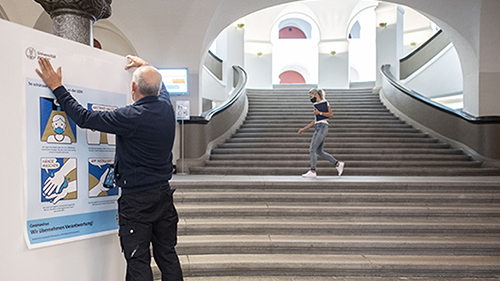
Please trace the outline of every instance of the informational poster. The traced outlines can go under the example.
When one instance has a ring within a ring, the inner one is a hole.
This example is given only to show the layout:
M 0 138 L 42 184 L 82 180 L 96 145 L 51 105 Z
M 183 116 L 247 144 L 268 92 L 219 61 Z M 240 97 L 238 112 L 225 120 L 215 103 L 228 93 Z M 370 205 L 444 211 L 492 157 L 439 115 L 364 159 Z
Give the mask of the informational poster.
M 176 119 L 179 120 L 189 120 L 190 118 L 190 114 L 189 101 L 187 100 L 183 100 L 185 101 L 176 101 Z
M 64 63 L 64 69 L 69 69 L 67 76 L 75 76 L 81 68 L 96 70 L 96 79 L 103 73 L 109 72 L 108 67 L 116 72 L 115 67 L 84 55 L 76 55 L 65 51 L 38 45 L 32 42 L 25 42 L 23 47 L 23 69 L 25 73 L 26 127 L 26 187 L 27 207 L 26 236 L 29 249 L 46 246 L 117 232 L 117 201 L 120 189 L 114 185 L 114 158 L 116 138 L 113 134 L 80 128 L 64 111 L 52 93 L 34 71 L 38 66 L 37 61 L 40 56 L 50 59 L 55 68 Z M 93 111 L 112 111 L 127 104 L 127 93 L 111 92 L 99 89 L 98 82 L 92 87 L 85 87 L 64 83 L 65 72 L 63 72 L 63 82 L 66 88 L 84 108 Z M 110 83 L 114 76 L 109 74 L 103 82 Z M 128 74 L 123 70 L 123 76 Z M 115 76 L 120 77 L 120 72 Z

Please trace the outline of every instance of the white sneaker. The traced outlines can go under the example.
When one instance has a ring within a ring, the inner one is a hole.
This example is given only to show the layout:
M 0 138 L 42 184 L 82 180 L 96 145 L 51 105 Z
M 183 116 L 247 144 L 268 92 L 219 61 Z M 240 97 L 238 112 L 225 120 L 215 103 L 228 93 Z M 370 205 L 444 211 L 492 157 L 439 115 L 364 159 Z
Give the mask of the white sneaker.
M 314 178 L 318 175 L 317 174 L 312 172 L 312 171 L 309 170 L 308 172 L 302 175 L 302 177 L 307 178 Z
M 338 173 L 339 178 L 342 174 L 344 169 L 345 164 L 346 163 L 342 162 L 337 163 L 339 164 L 336 168 L 338 172 Z

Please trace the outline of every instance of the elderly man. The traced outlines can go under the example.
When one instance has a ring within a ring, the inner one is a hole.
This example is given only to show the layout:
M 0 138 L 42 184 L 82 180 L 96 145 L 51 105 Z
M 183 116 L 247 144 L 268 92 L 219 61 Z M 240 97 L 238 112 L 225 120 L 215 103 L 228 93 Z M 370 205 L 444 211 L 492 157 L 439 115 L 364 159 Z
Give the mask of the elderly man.
M 133 104 L 113 111 L 90 111 L 81 106 L 62 85 L 62 72 L 60 67 L 55 72 L 49 60 L 45 58 L 39 59 L 40 70 L 35 70 L 48 87 L 52 90 L 63 110 L 80 128 L 92 129 L 116 135 L 115 176 L 115 183 L 122 189 L 122 196 L 118 199 L 119 213 L 119 235 L 122 248 L 127 264 L 126 280 L 153 280 L 150 264 L 150 243 L 153 243 L 153 254 L 156 262 L 161 271 L 163 281 L 183 280 L 182 273 L 176 251 L 178 217 L 173 202 L 173 192 L 168 185 L 172 175 L 172 149 L 175 133 L 175 120 L 174 111 L 167 91 L 157 70 L 138 57 L 128 56 L 129 62 L 125 69 L 136 67 L 131 85 Z

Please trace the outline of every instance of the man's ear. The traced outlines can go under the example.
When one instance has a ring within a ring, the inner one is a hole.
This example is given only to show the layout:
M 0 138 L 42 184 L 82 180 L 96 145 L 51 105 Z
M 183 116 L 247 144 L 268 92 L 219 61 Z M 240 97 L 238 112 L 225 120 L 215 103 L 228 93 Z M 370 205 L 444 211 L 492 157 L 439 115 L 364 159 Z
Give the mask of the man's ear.
M 131 86 L 131 91 L 134 92 L 135 91 L 137 87 L 134 81 L 132 81 Z

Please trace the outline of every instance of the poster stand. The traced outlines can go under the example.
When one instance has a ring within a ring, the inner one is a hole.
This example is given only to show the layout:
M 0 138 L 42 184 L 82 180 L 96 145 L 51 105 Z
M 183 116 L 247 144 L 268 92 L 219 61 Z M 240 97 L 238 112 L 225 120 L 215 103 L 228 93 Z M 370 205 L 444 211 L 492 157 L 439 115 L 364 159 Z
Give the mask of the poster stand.
M 184 154 L 185 148 L 184 129 L 184 120 L 189 120 L 190 116 L 189 115 L 190 110 L 189 109 L 189 100 L 185 100 L 183 101 L 176 101 L 176 118 L 177 120 L 181 120 L 181 148 L 182 146 L 181 154 L 182 168 L 181 173 L 177 173 L 180 175 L 186 175 L 185 168 L 185 161 Z

